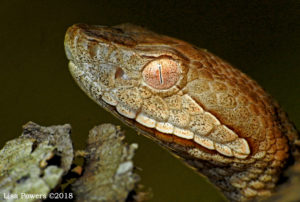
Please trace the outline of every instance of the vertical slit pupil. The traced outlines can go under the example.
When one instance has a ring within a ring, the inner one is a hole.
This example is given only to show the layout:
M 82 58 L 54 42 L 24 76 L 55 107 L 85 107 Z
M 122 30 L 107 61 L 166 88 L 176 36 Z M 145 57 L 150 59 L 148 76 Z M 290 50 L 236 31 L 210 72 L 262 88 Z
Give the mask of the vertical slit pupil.
M 159 73 L 160 84 L 163 84 L 162 69 L 162 67 L 160 63 L 158 63 Z

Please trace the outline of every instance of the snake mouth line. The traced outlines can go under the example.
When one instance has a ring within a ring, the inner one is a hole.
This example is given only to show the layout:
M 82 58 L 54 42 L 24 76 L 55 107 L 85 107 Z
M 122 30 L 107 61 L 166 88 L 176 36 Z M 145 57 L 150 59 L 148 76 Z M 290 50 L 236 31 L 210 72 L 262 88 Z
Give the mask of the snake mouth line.
M 172 145 L 176 144 L 182 147 L 182 150 L 186 151 L 190 149 L 197 148 L 206 153 L 207 153 L 211 155 L 221 155 L 228 158 L 234 158 L 232 157 L 225 156 L 223 155 L 218 153 L 217 151 L 208 149 L 192 141 L 170 134 L 163 133 L 159 131 L 154 128 L 150 128 L 143 125 L 137 122 L 136 120 L 128 118 L 124 116 L 117 112 L 116 107 L 106 103 L 102 98 L 92 98 L 95 102 L 101 106 L 107 111 L 111 113 L 120 120 L 128 126 L 136 128 L 138 132 L 142 134 L 148 138 L 158 143 L 162 146 L 168 146 L 169 149 L 174 150 Z

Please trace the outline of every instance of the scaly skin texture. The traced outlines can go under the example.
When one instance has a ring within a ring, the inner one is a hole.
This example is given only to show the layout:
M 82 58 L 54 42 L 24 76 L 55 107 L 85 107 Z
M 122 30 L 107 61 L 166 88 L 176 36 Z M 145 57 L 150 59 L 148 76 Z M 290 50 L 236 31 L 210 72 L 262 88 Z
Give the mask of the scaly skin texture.
M 210 181 L 220 188 L 227 198 L 233 201 L 254 200 L 270 195 L 287 163 L 293 157 L 294 143 L 298 138 L 297 132 L 275 101 L 254 81 L 246 75 L 211 53 L 187 43 L 173 38 L 157 34 L 139 27 L 127 24 L 111 27 L 77 24 L 69 28 L 65 37 L 65 48 L 67 57 L 70 61 L 69 68 L 76 82 L 87 95 L 110 112 L 146 136 L 152 139 L 182 159 L 193 168 L 208 177 Z

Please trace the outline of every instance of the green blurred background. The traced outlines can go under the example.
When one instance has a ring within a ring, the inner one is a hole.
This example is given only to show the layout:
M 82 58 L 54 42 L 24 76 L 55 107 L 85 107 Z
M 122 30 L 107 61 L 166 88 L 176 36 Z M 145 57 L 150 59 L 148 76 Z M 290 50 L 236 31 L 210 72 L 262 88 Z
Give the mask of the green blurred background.
M 223 201 L 221 194 L 203 178 L 195 173 L 153 142 L 137 134 L 101 108 L 88 98 L 76 85 L 69 74 L 63 46 L 64 34 L 68 26 L 79 22 L 91 24 L 112 25 L 127 22 L 145 26 L 154 31 L 185 40 L 200 47 L 205 48 L 231 63 L 256 80 L 270 93 L 278 100 L 296 126 L 300 127 L 300 81 L 299 52 L 300 32 L 299 28 L 300 16 L 300 6 L 299 1 L 222 1 L 168 1 L 149 1 L 127 0 L 118 1 L 100 0 L 96 1 L 86 0 L 0 0 L 0 7 L 0 115 L 0 147 L 4 145 L 6 141 L 20 135 L 22 130 L 21 126 L 30 120 L 42 125 L 48 125 L 68 123 L 72 124 L 73 130 L 72 136 L 76 148 L 83 148 L 88 134 L 88 130 L 99 123 L 110 122 L 121 126 L 126 132 L 128 142 L 136 142 L 140 145 L 135 158 L 135 163 L 142 178 L 141 183 L 152 190 L 154 196 L 151 201 L 157 202 L 176 201 Z

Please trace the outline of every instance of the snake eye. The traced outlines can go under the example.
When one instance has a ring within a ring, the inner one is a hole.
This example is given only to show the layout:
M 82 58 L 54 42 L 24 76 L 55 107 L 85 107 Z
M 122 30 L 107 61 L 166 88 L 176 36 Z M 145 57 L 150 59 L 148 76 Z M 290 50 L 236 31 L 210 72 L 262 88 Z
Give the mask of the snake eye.
M 180 70 L 176 61 L 173 60 L 168 58 L 161 58 L 148 63 L 147 65 L 144 69 L 142 73 L 143 77 L 143 80 L 150 86 L 156 89 L 162 90 L 167 89 L 168 89 L 176 84 L 180 77 Z

